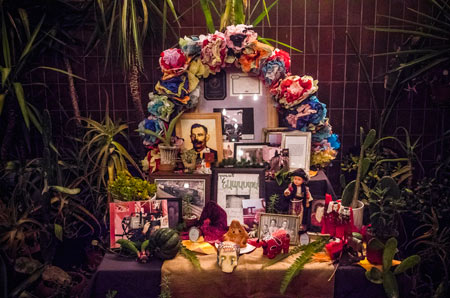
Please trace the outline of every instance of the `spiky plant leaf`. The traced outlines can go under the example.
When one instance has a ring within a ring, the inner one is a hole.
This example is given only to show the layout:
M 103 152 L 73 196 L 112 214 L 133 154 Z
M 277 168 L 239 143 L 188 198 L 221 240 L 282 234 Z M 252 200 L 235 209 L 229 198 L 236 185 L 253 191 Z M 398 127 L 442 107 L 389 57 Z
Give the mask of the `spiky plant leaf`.
M 181 255 L 191 262 L 194 267 L 198 270 L 201 271 L 201 268 L 199 260 L 196 254 L 185 247 L 186 246 L 181 245 L 179 251 Z
M 412 255 L 402 261 L 401 264 L 396 267 L 394 271 L 394 274 L 399 274 L 419 264 L 421 259 L 419 255 Z
M 392 261 L 397 250 L 397 240 L 393 237 L 386 242 L 385 247 L 383 253 L 383 269 L 385 272 L 390 270 L 390 269 L 392 265 Z
M 260 14 L 252 23 L 252 24 L 254 27 L 258 25 L 264 18 L 265 17 L 267 16 L 268 21 L 269 19 L 268 12 L 271 10 L 274 5 L 278 3 L 278 0 L 275 0 L 269 7 L 268 6 L 266 11 L 266 9 L 260 13 Z
M 313 254 L 323 249 L 326 242 L 322 240 L 318 240 L 311 243 L 307 245 L 303 250 L 303 252 L 294 262 L 287 270 L 284 276 L 281 284 L 280 293 L 284 294 L 291 281 L 302 271 L 305 265 L 311 261 Z

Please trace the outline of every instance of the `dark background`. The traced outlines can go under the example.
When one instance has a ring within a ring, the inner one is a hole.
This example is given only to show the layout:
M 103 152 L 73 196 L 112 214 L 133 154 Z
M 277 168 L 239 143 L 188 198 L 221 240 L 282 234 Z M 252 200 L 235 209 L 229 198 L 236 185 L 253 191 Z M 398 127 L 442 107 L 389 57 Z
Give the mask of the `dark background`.
M 376 13 L 400 17 L 415 18 L 405 7 L 427 12 L 427 0 L 280 0 L 270 13 L 271 27 L 265 19 L 256 29 L 259 35 L 289 44 L 304 51 L 300 53 L 278 46 L 291 53 L 293 74 L 301 75 L 308 74 L 319 80 L 318 98 L 326 104 L 333 131 L 339 135 L 342 145 L 338 156 L 327 172 L 335 188 L 339 192 L 339 175 L 341 158 L 355 145 L 359 145 L 359 127 L 372 128 L 374 114 L 369 105 L 369 89 L 353 50 L 345 34 L 347 30 L 360 49 L 374 85 L 376 97 L 386 99 L 386 93 L 383 87 L 383 75 L 388 67 L 388 57 L 367 57 L 371 54 L 392 51 L 402 44 L 403 37 L 397 34 L 377 33 L 367 30 L 366 26 L 389 24 L 389 19 L 376 17 Z M 111 118 L 121 119 L 129 124 L 129 135 L 135 148 L 129 148 L 140 160 L 144 154 L 140 139 L 134 130 L 141 119 L 137 119 L 127 83 L 118 64 L 107 66 L 107 73 L 103 73 L 104 49 L 102 44 L 88 56 L 83 56 L 83 47 L 74 48 L 76 55 L 72 63 L 74 73 L 85 78 L 87 82 L 75 80 L 82 116 L 90 116 L 98 121 L 103 118 L 108 97 Z M 405 126 L 414 138 L 422 136 L 420 145 L 428 144 L 443 134 L 450 126 L 446 120 L 449 110 L 437 106 L 428 96 L 429 90 L 418 88 L 418 93 L 406 93 L 387 125 L 385 134 L 393 133 L 396 126 Z M 61 74 L 36 70 L 31 80 L 44 82 L 49 88 L 34 86 L 29 90 L 34 103 L 42 100 L 51 113 L 57 143 L 61 143 L 67 129 L 67 120 L 73 115 L 67 77 Z M 148 42 L 144 49 L 145 74 L 141 78 L 142 104 L 146 107 L 149 93 L 161 75 L 158 62 L 159 54 L 163 50 L 161 42 Z M 180 36 L 207 33 L 202 11 L 198 5 L 181 17 L 181 28 L 174 27 Z M 426 168 L 430 168 L 435 159 L 443 150 L 443 144 L 439 142 L 418 153 Z M 189 0 L 174 1 L 178 12 L 183 12 L 198 1 Z M 52 56 L 43 57 L 44 65 L 64 67 L 59 58 Z M 87 42 L 93 25 L 88 25 L 77 33 L 79 38 Z M 177 40 L 170 35 L 165 47 L 175 46 Z M 219 20 L 212 12 L 217 26 Z M 262 7 L 256 9 L 259 15 Z M 273 1 L 265 0 L 268 5 Z

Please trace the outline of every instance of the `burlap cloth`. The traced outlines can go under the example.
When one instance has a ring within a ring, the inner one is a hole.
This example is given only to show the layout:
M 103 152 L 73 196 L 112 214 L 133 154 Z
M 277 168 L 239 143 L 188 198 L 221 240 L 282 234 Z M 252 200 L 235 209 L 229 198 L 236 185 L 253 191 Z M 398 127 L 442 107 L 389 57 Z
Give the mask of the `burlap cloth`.
M 331 262 L 320 263 L 316 262 L 307 264 L 299 275 L 292 280 L 284 295 L 280 294 L 281 281 L 287 269 L 299 254 L 291 256 L 271 266 L 262 269 L 262 265 L 268 261 L 267 257 L 263 256 L 261 247 L 249 254 L 241 255 L 236 268 L 232 274 L 223 273 L 216 263 L 217 255 L 198 255 L 202 270 L 198 270 L 185 258 L 179 255 L 175 258 L 164 262 L 161 271 L 162 277 L 168 276 L 172 297 L 194 297 L 198 298 L 227 297 L 300 297 L 306 298 L 325 297 L 333 297 L 334 291 L 334 278 L 328 281 L 333 272 L 334 268 Z

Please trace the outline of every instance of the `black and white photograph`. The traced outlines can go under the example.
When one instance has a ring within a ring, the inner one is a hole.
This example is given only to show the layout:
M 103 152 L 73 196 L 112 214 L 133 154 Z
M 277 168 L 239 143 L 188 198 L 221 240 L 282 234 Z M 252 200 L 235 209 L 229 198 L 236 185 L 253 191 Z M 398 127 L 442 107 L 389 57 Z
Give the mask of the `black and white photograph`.
M 201 179 L 154 179 L 157 186 L 157 191 L 156 195 L 158 199 L 167 199 L 182 198 L 189 194 L 192 198 L 192 206 L 194 214 L 200 215 L 202 210 L 205 205 L 205 180 Z
M 238 142 L 241 140 L 254 140 L 254 115 L 253 108 L 214 108 L 213 111 L 216 112 L 220 112 L 222 115 L 222 133 L 225 141 L 232 142 Z
M 258 238 L 262 240 L 266 240 L 275 232 L 279 230 L 285 230 L 289 234 L 290 238 L 290 244 L 294 245 L 298 244 L 298 233 L 300 221 L 298 216 L 292 215 L 275 214 L 267 213 L 262 213 L 260 217 L 258 229 Z
M 254 163 L 258 164 L 264 162 L 263 151 L 263 150 L 266 145 L 266 143 L 235 143 L 234 146 L 235 159 L 238 161 L 245 161 Z
M 242 201 L 250 199 L 250 195 L 226 195 L 226 208 L 243 208 L 243 204 Z

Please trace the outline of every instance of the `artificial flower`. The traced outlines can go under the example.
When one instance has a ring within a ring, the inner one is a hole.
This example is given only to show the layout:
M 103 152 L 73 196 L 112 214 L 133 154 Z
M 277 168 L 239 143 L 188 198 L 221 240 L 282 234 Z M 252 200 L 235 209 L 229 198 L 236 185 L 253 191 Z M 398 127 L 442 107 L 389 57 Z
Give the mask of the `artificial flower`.
M 167 96 L 163 95 L 153 94 L 155 93 L 149 93 L 149 98 L 150 100 L 147 106 L 149 113 L 165 121 L 169 121 L 170 116 L 174 110 L 174 104 L 169 100 Z
M 187 102 L 186 110 L 193 109 L 198 105 L 200 96 L 200 85 L 198 85 L 189 95 L 190 99 L 188 103 Z
M 247 73 L 251 71 L 255 71 L 255 72 L 259 71 L 259 68 L 263 61 L 271 55 L 273 51 L 273 47 L 263 43 L 257 41 L 253 41 L 243 50 L 241 55 L 239 59 L 239 62 L 243 71 Z
M 186 57 L 183 52 L 179 49 L 175 48 L 171 48 L 162 52 L 160 55 L 159 63 L 164 75 L 163 79 L 167 79 L 182 74 L 186 69 L 188 65 Z
M 264 63 L 261 67 L 261 76 L 267 86 L 271 86 L 275 83 L 282 79 L 289 73 L 291 61 L 288 53 L 284 51 L 279 49 L 275 49 L 272 54 Z
M 191 73 L 200 78 L 207 78 L 211 73 L 215 74 L 211 70 L 209 66 L 203 63 L 201 59 L 197 57 L 190 62 L 188 70 Z
M 332 129 L 331 125 L 327 122 L 324 123 L 326 124 L 319 127 L 316 127 L 317 130 L 312 134 L 312 142 L 320 142 L 325 139 L 328 139 L 332 134 Z
M 200 54 L 201 50 L 201 45 L 200 40 L 198 36 L 193 36 L 189 37 L 185 36 L 184 38 L 180 38 L 179 41 L 179 45 L 182 51 L 188 56 L 195 56 Z
M 329 142 L 332 149 L 339 149 L 341 145 L 339 141 L 338 136 L 337 134 L 333 134 L 328 138 L 327 139 L 328 143 Z
M 222 33 L 217 31 L 213 34 L 210 34 L 205 37 L 200 35 L 200 40 L 202 40 L 201 59 L 204 64 L 208 65 L 213 73 L 219 72 L 224 65 L 225 61 L 226 51 L 226 46 L 225 35 Z
M 330 162 L 336 158 L 337 154 L 336 150 L 330 149 L 326 149 L 328 150 L 324 150 L 317 152 L 313 153 L 311 156 L 311 166 L 322 167 L 322 168 L 327 166 Z
M 326 105 L 320 102 L 316 96 L 310 96 L 299 105 L 295 107 L 291 110 L 286 110 L 287 116 L 285 117 L 287 124 L 294 129 L 303 130 L 310 124 L 317 125 L 324 121 L 327 113 Z
M 257 34 L 255 31 L 251 30 L 252 26 L 241 24 L 235 25 L 228 26 L 225 32 L 226 44 L 227 47 L 235 52 L 239 52 L 248 45 L 257 39 Z
M 314 93 L 319 89 L 317 85 L 318 81 L 313 79 L 311 76 L 305 76 L 301 77 L 294 75 L 296 76 L 289 76 L 280 81 L 271 88 L 270 92 L 274 95 L 280 105 L 287 109 L 299 104 L 309 96 Z
M 148 169 L 150 173 L 152 173 L 158 170 L 159 168 L 161 156 L 158 147 L 155 147 L 148 151 L 146 158 L 148 162 Z M 146 171 L 145 168 L 144 171 Z
M 139 123 L 138 128 L 141 131 L 145 129 L 152 131 L 158 135 L 162 135 L 163 133 L 163 129 L 164 123 L 160 120 L 153 116 L 149 116 L 149 117 L 145 119 Z M 143 133 L 145 132 L 140 132 L 139 134 L 143 139 L 143 143 L 146 147 L 150 147 L 154 146 L 160 142 L 160 141 L 157 137 L 147 134 Z
M 184 105 L 187 104 L 190 98 L 189 95 L 190 91 L 195 89 L 197 87 L 199 80 L 194 76 L 188 72 L 176 77 L 165 80 L 163 79 L 158 81 L 157 85 L 155 86 L 155 90 L 160 94 L 165 94 L 172 99 L 176 100 L 176 103 L 180 103 Z

